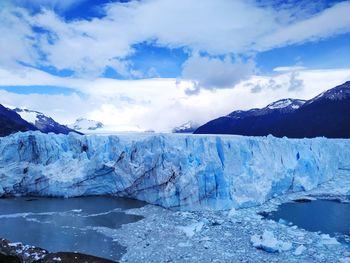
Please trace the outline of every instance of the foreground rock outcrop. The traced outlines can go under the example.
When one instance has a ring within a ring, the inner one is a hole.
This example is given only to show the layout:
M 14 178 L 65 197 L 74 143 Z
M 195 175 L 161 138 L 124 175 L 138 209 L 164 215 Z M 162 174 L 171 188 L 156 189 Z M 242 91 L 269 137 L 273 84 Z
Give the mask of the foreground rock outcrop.
M 350 140 L 317 138 L 313 139 L 292 139 L 268 137 L 177 135 L 173 134 L 163 135 L 150 135 L 142 134 L 111 136 L 91 136 L 42 134 L 38 132 L 28 132 L 11 135 L 0 139 L 0 196 L 21 195 L 60 196 L 103 195 L 107 194 L 138 199 L 169 208 L 180 209 L 223 209 L 245 207 L 260 204 L 272 197 L 290 191 L 309 190 L 334 177 L 339 169 L 350 169 Z
M 63 252 L 51 253 L 44 249 L 19 243 L 11 243 L 5 239 L 0 239 L 0 262 L 5 263 L 55 263 L 59 262 L 64 263 L 108 263 L 117 262 L 97 257 L 83 254 L 79 253 L 67 252 Z

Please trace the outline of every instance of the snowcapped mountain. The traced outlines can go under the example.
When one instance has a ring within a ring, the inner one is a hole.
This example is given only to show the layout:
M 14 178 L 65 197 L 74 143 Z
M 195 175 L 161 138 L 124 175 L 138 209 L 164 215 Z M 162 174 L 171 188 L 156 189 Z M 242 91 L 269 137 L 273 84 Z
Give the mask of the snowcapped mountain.
M 26 109 L 15 108 L 14 111 L 15 112 L 20 115 L 22 119 L 26 120 L 29 123 L 33 125 L 39 130 L 42 132 L 47 133 L 52 132 L 57 134 L 61 133 L 62 134 L 68 134 L 69 132 L 73 132 L 78 133 L 78 132 L 72 129 L 71 129 L 64 125 L 62 125 L 55 121 L 50 117 L 47 116 L 40 112 Z
M 300 108 L 306 101 L 304 100 L 297 99 L 293 99 L 287 98 L 289 99 L 285 99 L 279 100 L 270 104 L 265 108 L 267 108 L 271 110 L 281 110 L 285 112 L 290 112 Z
M 20 131 L 25 132 L 23 131 L 36 130 L 38 129 L 32 124 L 21 118 L 21 116 L 14 111 L 8 108 L 7 108 L 0 104 L 0 136 L 6 136 L 12 133 L 14 133 Z
M 188 122 L 180 126 L 173 128 L 172 132 L 175 133 L 193 133 L 199 126 L 199 125 L 191 121 Z
M 91 131 L 105 127 L 104 126 L 102 122 L 91 120 L 84 118 L 79 118 L 72 124 L 68 126 L 71 127 L 71 128 L 80 131 L 87 131 L 87 130 Z
M 293 99 L 287 98 L 289 99 L 283 99 L 272 103 L 261 109 L 257 109 L 257 108 L 246 111 L 240 111 L 242 110 L 235 111 L 227 115 L 227 117 L 234 118 L 236 119 L 243 118 L 251 116 L 258 116 L 270 114 L 274 112 L 287 113 L 293 112 L 294 111 L 298 109 L 306 102 L 305 100 Z
M 308 101 L 307 105 L 308 104 L 316 102 L 328 100 L 333 101 L 337 101 L 346 100 L 350 98 L 350 81 L 347 81 L 347 82 L 332 89 L 326 91 L 320 94 L 314 98 Z
M 292 99 L 285 99 L 274 102 L 261 109 L 253 109 L 246 111 L 235 111 L 227 115 L 211 121 L 198 128 L 194 133 L 199 134 L 235 134 L 253 136 L 265 136 L 269 134 L 279 137 L 287 136 L 293 138 L 313 137 L 322 136 L 333 138 L 350 138 L 350 81 L 322 93 L 309 101 Z

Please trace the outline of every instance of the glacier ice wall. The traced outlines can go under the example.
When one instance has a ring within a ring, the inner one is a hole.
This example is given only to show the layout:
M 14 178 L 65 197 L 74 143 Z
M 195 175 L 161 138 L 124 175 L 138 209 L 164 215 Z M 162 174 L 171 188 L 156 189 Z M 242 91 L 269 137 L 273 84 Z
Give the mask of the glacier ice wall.
M 350 166 L 350 140 L 318 138 L 312 139 L 292 139 L 267 137 L 219 136 L 168 134 L 131 134 L 104 136 L 92 136 L 43 134 L 39 132 L 27 132 L 14 134 L 0 139 L 0 195 L 32 195 L 51 196 L 112 195 L 134 198 L 169 208 L 180 209 L 220 209 L 245 207 L 260 204 L 272 197 L 290 191 L 308 190 L 336 176 L 338 170 Z

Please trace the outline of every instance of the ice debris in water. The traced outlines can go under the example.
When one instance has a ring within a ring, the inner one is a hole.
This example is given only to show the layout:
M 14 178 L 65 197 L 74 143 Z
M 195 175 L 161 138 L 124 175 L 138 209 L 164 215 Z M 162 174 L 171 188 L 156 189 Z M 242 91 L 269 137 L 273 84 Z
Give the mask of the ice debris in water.
M 184 232 L 187 237 L 191 238 L 196 234 L 194 233 L 200 232 L 204 225 L 204 223 L 202 222 L 198 222 L 187 226 L 179 226 L 178 228 Z
M 291 249 L 292 247 L 292 243 L 279 240 L 276 239 L 272 231 L 265 230 L 262 235 L 256 234 L 251 237 L 251 242 L 254 247 L 258 248 L 271 253 L 287 251 Z
M 339 259 L 340 262 L 343 263 L 350 263 L 350 257 L 347 257 Z
M 284 225 L 288 225 L 289 223 L 289 222 L 281 218 L 278 220 L 278 223 Z
M 301 255 L 305 250 L 307 248 L 303 245 L 301 245 L 297 247 L 293 254 L 297 256 Z
M 227 215 L 229 217 L 234 217 L 235 216 L 237 212 L 235 208 L 233 208 L 230 210 L 229 211 Z
M 331 237 L 327 234 L 322 234 L 321 237 L 321 242 L 319 242 L 323 245 L 337 245 L 341 244 L 337 241 L 337 239 L 333 237 Z

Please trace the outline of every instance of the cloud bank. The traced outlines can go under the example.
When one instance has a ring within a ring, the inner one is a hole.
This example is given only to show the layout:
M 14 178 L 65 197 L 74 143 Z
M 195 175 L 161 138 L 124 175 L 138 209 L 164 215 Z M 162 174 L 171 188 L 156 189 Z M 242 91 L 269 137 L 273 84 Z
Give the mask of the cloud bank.
M 82 116 L 101 121 L 107 125 L 129 127 L 146 130 L 152 130 L 168 132 L 174 127 L 191 120 L 198 123 L 203 123 L 209 120 L 229 113 L 234 110 L 249 109 L 255 107 L 263 107 L 276 100 L 288 97 L 304 99 L 309 99 L 324 91 L 350 79 L 350 69 L 328 70 L 310 70 L 304 69 L 299 71 L 285 72 L 272 77 L 262 76 L 253 76 L 229 89 L 203 90 L 195 94 L 187 95 L 187 89 L 192 83 L 188 81 L 173 79 L 120 80 L 100 78 L 88 81 L 81 78 L 68 79 L 63 77 L 62 81 L 66 81 L 66 86 L 83 93 L 83 97 L 76 93 L 65 95 L 53 95 L 37 94 L 23 95 L 0 90 L 1 102 L 6 105 L 22 107 L 41 111 L 55 118 L 63 123 L 72 123 L 77 118 Z M 59 78 L 48 74 L 44 75 L 39 71 L 33 69 L 25 75 L 15 75 L 7 71 L 0 71 L 0 85 L 12 85 L 21 86 L 27 83 L 38 83 L 34 80 L 40 81 L 41 85 L 57 86 L 60 82 Z

